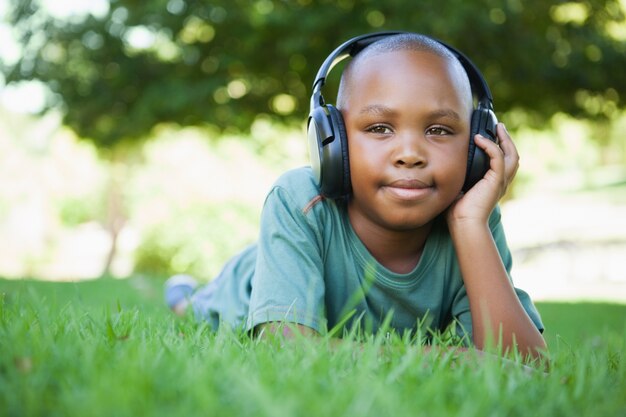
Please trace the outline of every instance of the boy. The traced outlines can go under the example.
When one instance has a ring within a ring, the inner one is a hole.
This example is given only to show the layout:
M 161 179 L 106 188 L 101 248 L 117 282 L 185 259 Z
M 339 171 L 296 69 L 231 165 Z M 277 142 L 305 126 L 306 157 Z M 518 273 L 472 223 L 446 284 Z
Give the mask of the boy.
M 475 185 L 462 194 L 466 173 L 473 102 L 468 74 L 455 55 L 439 42 L 415 33 L 382 37 L 356 54 L 343 72 L 336 106 L 343 117 L 349 165 L 350 194 L 341 199 L 325 198 L 310 167 L 286 172 L 269 191 L 263 210 L 259 242 L 231 260 L 215 280 L 193 294 L 189 300 L 197 317 L 207 320 L 215 327 L 222 323 L 257 331 L 273 331 L 275 322 L 287 322 L 304 335 L 322 333 L 346 319 L 345 326 L 359 325 L 374 332 L 390 314 L 390 326 L 399 332 L 415 331 L 419 321 L 434 330 L 443 330 L 452 324 L 481 350 L 492 336 L 501 336 L 504 349 L 518 348 L 521 353 L 537 357 L 546 346 L 541 334 L 544 327 L 528 295 L 512 286 L 509 276 L 511 257 L 504 236 L 497 204 L 518 169 L 518 152 L 502 123 L 497 126 L 499 145 L 476 134 L 475 143 L 487 156 L 489 169 Z M 195 285 L 179 275 L 165 285 L 169 306 L 181 312 Z

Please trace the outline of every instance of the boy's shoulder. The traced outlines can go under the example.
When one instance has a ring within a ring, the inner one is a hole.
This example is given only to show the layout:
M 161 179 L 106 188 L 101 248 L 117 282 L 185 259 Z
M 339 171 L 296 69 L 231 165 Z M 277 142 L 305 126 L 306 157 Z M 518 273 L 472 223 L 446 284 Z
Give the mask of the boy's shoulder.
M 266 199 L 266 205 L 276 209 L 279 205 L 293 213 L 298 212 L 305 217 L 311 222 L 317 223 L 330 221 L 330 219 L 341 215 L 338 205 L 335 200 L 325 198 L 322 194 L 310 166 L 306 166 L 287 171 L 280 176 L 275 182 Z
M 281 193 L 286 193 L 294 202 L 307 204 L 312 198 L 321 197 L 321 193 L 313 175 L 311 167 L 306 166 L 288 170 L 280 176 L 275 182 L 272 188 L 272 191 L 280 190 Z

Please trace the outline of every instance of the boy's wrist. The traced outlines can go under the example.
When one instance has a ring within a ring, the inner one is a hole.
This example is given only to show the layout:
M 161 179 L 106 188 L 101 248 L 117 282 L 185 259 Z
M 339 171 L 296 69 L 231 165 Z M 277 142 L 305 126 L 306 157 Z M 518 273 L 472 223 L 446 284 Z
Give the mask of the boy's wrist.
M 459 218 L 449 217 L 447 220 L 448 228 L 453 238 L 457 235 L 467 236 L 471 236 L 477 233 L 489 232 L 488 219 L 474 218 Z
M 492 202 L 489 196 L 474 193 L 476 190 L 471 190 L 469 193 L 464 195 L 451 206 L 447 211 L 446 218 L 449 228 L 457 227 L 461 228 L 483 226 L 488 226 L 490 216 L 494 208 L 497 204 L 497 200 Z

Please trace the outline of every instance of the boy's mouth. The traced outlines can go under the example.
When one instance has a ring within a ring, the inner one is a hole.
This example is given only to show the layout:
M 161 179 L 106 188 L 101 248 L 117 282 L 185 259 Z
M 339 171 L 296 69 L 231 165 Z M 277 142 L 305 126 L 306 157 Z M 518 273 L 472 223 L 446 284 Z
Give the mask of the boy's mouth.
M 391 182 L 384 187 L 386 191 L 390 193 L 394 198 L 402 200 L 418 200 L 423 198 L 429 194 L 433 189 L 432 185 L 430 185 L 418 179 L 400 179 Z
M 387 186 L 389 187 L 405 189 L 420 189 L 429 188 L 432 186 L 420 180 L 416 179 L 400 179 L 391 182 Z

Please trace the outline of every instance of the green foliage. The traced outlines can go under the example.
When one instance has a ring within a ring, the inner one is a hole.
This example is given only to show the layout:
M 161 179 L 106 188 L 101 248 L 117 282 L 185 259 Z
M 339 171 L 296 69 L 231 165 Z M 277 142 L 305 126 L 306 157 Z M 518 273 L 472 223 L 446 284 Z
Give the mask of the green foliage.
M 340 1 L 218 0 L 207 2 L 179 0 L 111 0 L 109 10 L 102 16 L 89 15 L 61 21 L 46 14 L 36 0 L 12 0 L 11 21 L 25 51 L 17 65 L 3 68 L 8 82 L 35 79 L 43 80 L 55 95 L 49 105 L 65 108 L 65 122 L 81 136 L 92 140 L 103 149 L 121 142 L 143 139 L 155 125 L 166 122 L 184 125 L 211 125 L 221 129 L 247 130 L 259 115 L 288 123 L 302 123 L 308 111 L 309 87 L 322 60 L 341 42 L 358 34 L 382 30 L 408 30 L 431 34 L 461 49 L 479 65 L 492 87 L 499 114 L 522 108 L 538 125 L 559 111 L 582 117 L 610 118 L 624 105 L 620 92 L 626 91 L 626 79 L 622 73 L 626 63 L 623 2 L 615 0 L 557 3 L 538 0 L 420 1 L 395 0 L 383 2 L 344 0 Z M 330 92 L 338 80 L 331 79 Z
M 215 333 L 189 319 L 177 319 L 159 304 L 159 290 L 154 281 L 135 278 L 128 280 L 100 280 L 77 284 L 0 281 L 0 408 L 6 416 L 62 415 L 67 416 L 134 416 L 197 415 L 244 416 L 345 415 L 354 416 L 407 415 L 467 416 L 504 415 L 510 416 L 623 415 L 626 410 L 625 328 L 605 329 L 591 316 L 585 314 L 590 305 L 573 305 L 582 315 L 565 333 L 574 334 L 580 325 L 595 332 L 552 344 L 552 367 L 547 374 L 491 357 L 480 359 L 454 351 L 431 352 L 400 338 L 372 337 L 359 344 L 348 340 L 333 347 L 327 338 L 259 341 L 225 330 Z M 546 323 L 557 323 L 565 312 L 556 304 L 545 310 L 538 304 Z M 623 322 L 626 305 L 607 311 L 605 318 Z M 602 305 L 591 307 L 598 312 Z
M 105 205 L 101 202 L 102 198 L 98 195 L 79 198 L 78 197 L 74 198 L 73 197 L 62 199 L 59 204 L 59 216 L 64 226 L 75 227 L 81 224 L 91 221 L 102 221 L 105 217 Z
M 229 202 L 208 206 L 198 206 L 187 209 L 146 231 L 135 253 L 135 272 L 162 275 L 171 275 L 177 273 L 188 273 L 202 280 L 210 280 L 219 272 L 225 261 L 256 238 L 258 231 L 258 211 L 242 203 Z

